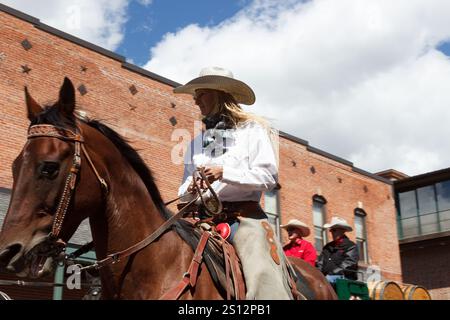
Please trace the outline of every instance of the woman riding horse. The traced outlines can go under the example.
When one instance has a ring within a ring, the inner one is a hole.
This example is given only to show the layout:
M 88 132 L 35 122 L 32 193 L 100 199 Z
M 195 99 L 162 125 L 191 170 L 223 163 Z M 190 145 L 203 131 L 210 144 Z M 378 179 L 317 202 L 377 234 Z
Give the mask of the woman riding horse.
M 179 196 L 189 192 L 194 193 L 197 189 L 192 174 L 198 168 L 204 168 L 204 172 L 219 198 L 223 203 L 224 211 L 233 219 L 237 213 L 237 230 L 232 240 L 242 264 L 247 290 L 246 299 L 293 299 L 289 284 L 285 256 L 264 211 L 260 207 L 259 202 L 263 192 L 272 190 L 277 184 L 278 170 L 277 160 L 270 137 L 270 129 L 265 121 L 242 110 L 238 103 L 250 105 L 254 103 L 255 97 L 253 90 L 246 84 L 234 78 L 230 71 L 216 67 L 202 69 L 199 77 L 192 80 L 185 85 L 175 88 L 174 93 L 191 93 L 200 110 L 207 130 L 204 135 L 196 138 L 202 140 L 203 148 L 195 150 L 196 140 L 191 144 L 186 156 L 184 180 L 179 190 Z

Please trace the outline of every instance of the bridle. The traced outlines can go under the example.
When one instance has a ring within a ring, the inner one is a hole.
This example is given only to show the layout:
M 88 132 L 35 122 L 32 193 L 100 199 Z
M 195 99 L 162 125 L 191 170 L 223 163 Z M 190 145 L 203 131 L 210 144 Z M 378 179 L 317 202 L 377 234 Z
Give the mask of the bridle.
M 83 153 L 97 178 L 102 188 L 103 196 L 108 195 L 109 187 L 105 180 L 101 177 L 84 145 L 84 140 L 80 127 L 76 126 L 74 131 L 53 125 L 43 124 L 29 126 L 27 140 L 41 137 L 54 138 L 74 144 L 74 153 L 71 167 L 66 178 L 62 194 L 55 213 L 51 230 L 46 239 L 41 243 L 42 249 L 38 251 L 43 253 L 47 256 L 69 258 L 64 253 L 66 248 L 66 244 L 60 237 L 62 226 L 75 190 L 78 177 L 81 166 L 81 154 Z M 104 259 L 97 261 L 92 265 L 81 268 L 83 270 L 94 268 L 99 269 L 108 265 L 114 264 L 146 247 L 153 242 L 167 230 L 193 206 L 200 201 L 203 205 L 207 213 L 211 216 L 217 215 L 221 213 L 223 208 L 221 202 L 211 186 L 202 169 L 194 171 L 193 176 L 194 181 L 198 179 L 203 182 L 206 188 L 202 189 L 196 184 L 194 184 L 196 192 L 195 197 L 175 214 L 163 223 L 157 230 L 141 241 L 124 250 L 108 255 Z M 208 189 L 215 208 L 211 209 L 207 204 L 204 195 Z M 166 205 L 184 197 L 184 195 L 164 204 Z
M 56 138 L 64 141 L 73 142 L 75 147 L 73 156 L 72 165 L 66 178 L 62 194 L 56 210 L 51 231 L 49 237 L 53 239 L 58 239 L 61 231 L 62 225 L 75 189 L 78 176 L 81 166 L 81 152 L 83 152 L 95 174 L 102 188 L 103 194 L 106 196 L 109 190 L 107 183 L 99 174 L 90 157 L 88 152 L 84 146 L 84 139 L 80 133 L 80 129 L 76 127 L 74 132 L 68 129 L 46 124 L 40 124 L 29 127 L 27 139 L 31 139 L 35 138 L 44 137 Z

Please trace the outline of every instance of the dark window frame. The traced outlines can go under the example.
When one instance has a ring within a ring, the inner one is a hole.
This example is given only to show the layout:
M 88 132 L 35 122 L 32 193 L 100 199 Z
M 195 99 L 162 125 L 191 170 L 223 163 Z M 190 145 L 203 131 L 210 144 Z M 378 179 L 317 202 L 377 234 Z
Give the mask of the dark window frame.
M 398 234 L 400 240 L 417 237 L 426 236 L 432 234 L 440 233 L 450 231 L 450 229 L 443 224 L 449 220 L 442 217 L 447 214 L 450 209 L 442 209 L 440 206 L 440 202 L 438 198 L 438 184 L 448 182 L 450 182 L 450 179 L 445 180 L 431 181 L 427 184 L 422 184 L 415 186 L 412 188 L 404 188 L 396 192 L 395 197 L 397 216 Z M 423 213 L 420 210 L 420 202 L 418 190 L 426 187 L 431 187 L 433 192 L 433 201 L 435 205 L 435 212 Z M 414 199 L 416 207 L 415 210 L 415 215 L 412 217 L 403 218 L 402 213 L 400 199 L 400 194 L 407 192 L 413 192 L 415 199 Z M 403 219 L 415 218 L 417 222 L 417 235 L 409 235 L 405 237 L 403 230 Z M 436 231 L 425 231 L 424 229 L 426 225 L 422 223 L 425 217 L 436 214 Z
M 274 225 L 275 232 L 279 240 L 281 241 L 280 220 L 280 215 L 281 217 L 280 210 L 280 195 L 279 188 L 274 188 L 273 190 L 264 192 L 264 211 L 268 217 L 272 218 L 275 222 L 275 227 Z M 271 194 L 269 193 L 274 194 L 276 203 L 276 211 L 275 213 L 267 210 L 266 207 L 266 198 L 267 194 Z M 269 218 L 269 222 L 270 224 L 270 220 Z
M 327 233 L 325 228 L 323 228 L 323 223 L 321 226 L 317 225 L 314 224 L 314 213 L 315 215 L 314 206 L 315 203 L 321 203 L 322 222 L 326 224 L 327 214 L 327 207 L 326 209 L 327 202 L 326 198 L 320 195 L 315 194 L 312 198 L 312 208 L 313 220 L 314 242 L 314 246 L 319 255 L 328 240 L 328 238 Z M 322 244 L 322 248 L 317 248 L 316 245 L 316 239 L 321 239 Z M 317 237 L 316 233 L 316 229 L 320 229 L 320 237 Z
M 8 188 L 2 187 L 0 187 L 0 193 L 4 193 L 4 194 L 9 196 L 9 201 L 10 203 L 12 192 L 12 190 Z M 6 217 L 7 211 L 6 213 L 5 211 L 4 216 L 2 220 L 0 220 L 0 231 L 2 230 L 3 226 L 3 222 Z
M 3 187 L 0 187 L 0 192 L 4 192 L 10 195 L 11 195 L 12 191 L 11 189 Z
M 356 208 L 354 211 L 354 215 L 360 217 L 362 222 L 363 234 L 362 233 L 363 238 L 358 237 L 358 236 L 355 231 L 355 235 L 356 241 L 358 244 L 358 241 L 362 242 L 362 245 L 364 252 L 359 252 L 359 262 L 368 263 L 369 261 L 368 243 L 367 228 L 367 221 L 366 223 L 367 214 L 364 210 L 360 208 Z M 356 222 L 355 225 L 356 227 Z

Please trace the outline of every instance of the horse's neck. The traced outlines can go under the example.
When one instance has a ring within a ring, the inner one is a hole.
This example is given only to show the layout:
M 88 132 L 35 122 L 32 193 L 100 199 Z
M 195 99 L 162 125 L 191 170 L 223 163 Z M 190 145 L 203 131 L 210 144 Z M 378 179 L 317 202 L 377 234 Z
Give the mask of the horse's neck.
M 115 162 L 112 168 L 108 168 L 110 180 L 109 191 L 106 201 L 104 213 L 92 213 L 90 220 L 93 238 L 95 245 L 98 259 L 102 259 L 107 255 L 124 250 L 139 242 L 155 231 L 158 227 L 164 223 L 164 220 L 157 208 L 143 182 L 133 169 L 126 163 Z M 124 267 L 121 262 L 112 268 L 101 269 L 102 279 L 114 277 L 114 287 L 110 287 L 107 291 L 112 292 L 117 292 L 117 287 Z M 105 281 L 109 287 L 112 281 Z
M 122 173 L 125 171 L 112 171 L 118 173 L 115 177 L 111 175 L 110 186 L 110 190 L 106 202 L 105 211 L 99 222 L 104 226 L 106 223 L 107 229 L 100 232 L 104 237 L 106 254 L 123 250 L 132 245 L 138 242 L 156 230 L 164 221 L 156 206 L 148 192 L 144 184 L 134 171 L 128 174 Z

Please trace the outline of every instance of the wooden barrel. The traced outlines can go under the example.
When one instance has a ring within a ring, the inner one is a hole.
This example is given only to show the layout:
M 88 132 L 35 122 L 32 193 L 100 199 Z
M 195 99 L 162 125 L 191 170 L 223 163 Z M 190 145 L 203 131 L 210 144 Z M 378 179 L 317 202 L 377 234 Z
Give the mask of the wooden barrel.
M 404 300 L 404 295 L 402 290 L 400 286 L 396 283 L 392 281 L 375 281 L 367 283 L 369 291 L 369 296 L 371 300 Z
M 404 294 L 404 299 L 407 300 L 431 300 L 431 296 L 430 294 L 424 287 L 416 285 L 407 284 L 403 284 L 399 286 L 401 287 Z

